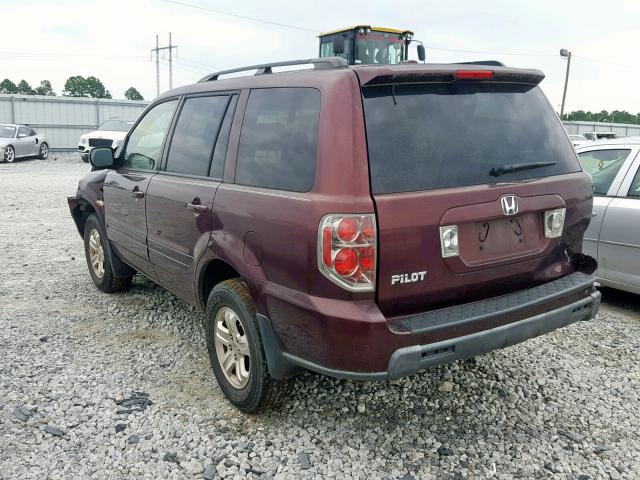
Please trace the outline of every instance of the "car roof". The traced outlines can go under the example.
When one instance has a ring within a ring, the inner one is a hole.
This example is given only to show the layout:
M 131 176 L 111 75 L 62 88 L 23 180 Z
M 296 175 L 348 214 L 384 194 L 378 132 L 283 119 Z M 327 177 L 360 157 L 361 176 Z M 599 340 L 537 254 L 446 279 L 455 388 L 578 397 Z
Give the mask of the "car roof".
M 442 72 L 452 72 L 458 69 L 467 69 L 471 70 L 486 69 L 494 71 L 496 75 L 516 75 L 520 77 L 520 81 L 530 80 L 532 84 L 537 84 L 544 78 L 544 74 L 538 70 L 507 67 L 493 64 L 465 63 L 435 64 L 424 64 L 416 62 L 390 65 L 384 64 L 351 65 L 335 66 L 331 68 L 311 68 L 251 74 L 255 71 L 270 65 L 265 64 L 247 68 L 247 75 L 211 80 L 206 80 L 207 77 L 224 74 L 224 72 L 212 73 L 197 83 L 180 87 L 166 92 L 160 95 L 157 100 L 183 95 L 213 91 L 238 90 L 248 88 L 261 88 L 294 86 L 319 86 L 356 73 L 358 79 L 362 85 L 371 84 L 373 79 L 395 83 L 414 75 Z M 328 57 L 321 59 L 309 59 L 308 64 L 318 61 L 329 63 L 333 60 L 344 60 Z M 277 67 L 285 66 L 283 61 L 280 65 L 272 64 Z
M 23 124 L 5 123 L 0 124 L 0 125 L 4 126 L 13 127 L 27 127 L 27 125 Z
M 638 137 L 621 137 L 613 139 L 603 139 L 598 141 L 594 141 L 586 143 L 580 146 L 580 149 L 597 146 L 605 146 L 628 145 L 640 145 L 640 136 Z

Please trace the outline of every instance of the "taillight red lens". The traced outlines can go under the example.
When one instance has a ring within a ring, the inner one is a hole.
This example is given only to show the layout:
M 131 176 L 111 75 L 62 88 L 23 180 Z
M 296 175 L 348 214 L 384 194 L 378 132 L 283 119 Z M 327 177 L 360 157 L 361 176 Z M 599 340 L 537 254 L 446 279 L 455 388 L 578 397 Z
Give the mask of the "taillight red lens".
M 355 218 L 349 217 L 350 218 L 345 218 L 339 221 L 337 228 L 337 235 L 339 239 L 345 241 L 349 242 L 355 240 L 358 233 L 358 223 Z
M 364 236 L 368 239 L 374 239 L 376 234 L 372 219 L 372 218 L 368 217 L 364 218 L 361 224 L 361 231 Z
M 338 214 L 334 215 L 326 215 L 321 221 L 319 227 L 318 263 L 320 271 L 333 282 L 349 290 L 356 291 L 374 291 L 375 287 L 376 265 L 376 231 L 374 214 L 357 214 L 343 215 Z
M 341 248 L 336 254 L 334 260 L 334 269 L 338 274 L 343 276 L 350 275 L 354 273 L 358 265 L 358 256 L 356 252 L 353 248 Z
M 369 272 L 375 270 L 375 250 L 371 247 L 365 247 L 359 249 L 359 263 L 362 268 L 365 272 Z
M 494 71 L 488 70 L 455 70 L 455 79 L 488 79 L 494 77 Z

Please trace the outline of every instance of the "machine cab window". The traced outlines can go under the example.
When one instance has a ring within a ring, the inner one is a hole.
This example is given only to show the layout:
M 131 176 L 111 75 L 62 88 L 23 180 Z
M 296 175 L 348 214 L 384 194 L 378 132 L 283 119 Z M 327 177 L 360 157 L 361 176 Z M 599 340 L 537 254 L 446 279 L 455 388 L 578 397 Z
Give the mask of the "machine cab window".
M 405 31 L 382 27 L 360 26 L 356 26 L 329 32 L 319 35 L 320 43 L 320 57 L 328 57 L 339 56 L 345 59 L 350 64 L 398 64 L 408 59 L 408 48 L 413 39 L 413 32 L 406 30 Z M 420 44 L 418 51 L 419 60 L 424 61 L 424 50 Z

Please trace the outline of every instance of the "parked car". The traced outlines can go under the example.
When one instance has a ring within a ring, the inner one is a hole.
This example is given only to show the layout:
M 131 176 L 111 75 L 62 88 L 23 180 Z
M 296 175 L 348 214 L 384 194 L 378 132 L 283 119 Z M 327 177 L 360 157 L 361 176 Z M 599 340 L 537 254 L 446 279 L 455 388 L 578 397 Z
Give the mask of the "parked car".
M 587 140 L 591 141 L 606 140 L 618 138 L 618 135 L 612 132 L 587 132 L 582 134 Z
M 585 234 L 583 251 L 598 260 L 597 276 L 603 285 L 640 294 L 640 137 L 630 137 L 600 142 L 577 149 L 584 170 L 592 176 L 594 195 L 593 217 Z
M 111 149 L 93 148 L 90 157 L 94 170 L 80 181 L 77 195 L 68 199 L 71 214 L 84 241 L 89 273 L 98 290 L 112 292 L 127 289 L 138 271 L 206 312 L 206 338 L 212 368 L 225 396 L 242 410 L 249 413 L 272 404 L 285 390 L 286 378 L 304 368 L 342 379 L 387 380 L 409 375 L 423 369 L 505 347 L 580 320 L 592 319 L 599 308 L 599 294 L 595 289 L 595 260 L 582 254 L 582 236 L 589 223 L 592 207 L 591 185 L 560 122 L 538 85 L 542 72 L 501 66 L 411 64 L 349 67 L 342 58 L 327 58 L 248 67 L 259 74 L 221 80 L 235 70 L 213 74 L 194 84 L 169 91 L 154 101 L 131 129 L 115 157 Z M 313 63 L 314 69 L 272 73 L 275 66 Z
M 591 142 L 585 136 L 578 134 L 570 134 L 568 135 L 574 147 L 578 147 L 582 145 Z
M 17 124 L 0 124 L 0 161 L 12 162 L 16 159 L 36 156 L 42 159 L 47 159 L 49 152 L 49 143 L 47 138 L 43 135 L 38 134 L 35 130 L 25 125 Z
M 79 140 L 78 149 L 84 162 L 88 162 L 91 149 L 97 147 L 106 147 L 111 148 L 115 151 L 125 137 L 134 122 L 115 118 L 113 118 L 103 122 L 97 130 L 81 135 Z

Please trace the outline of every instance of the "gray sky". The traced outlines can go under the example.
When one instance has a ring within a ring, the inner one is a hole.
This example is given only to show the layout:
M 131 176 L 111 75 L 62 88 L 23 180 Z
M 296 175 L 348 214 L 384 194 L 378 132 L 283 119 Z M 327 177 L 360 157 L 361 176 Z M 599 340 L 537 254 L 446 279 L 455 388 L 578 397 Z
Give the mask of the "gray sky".
M 416 38 L 425 42 L 428 62 L 449 62 L 469 60 L 498 59 L 511 66 L 539 68 L 547 75 L 541 86 L 553 105 L 559 111 L 566 64 L 557 54 L 561 47 L 574 52 L 566 110 L 627 110 L 633 113 L 640 112 L 638 47 L 640 43 L 640 0 L 537 0 L 377 1 L 301 1 L 279 0 L 262 1 L 176 0 L 180 2 L 314 30 L 329 30 L 353 24 L 366 24 L 414 30 Z M 174 86 L 192 83 L 210 71 L 257 63 L 315 56 L 318 48 L 316 34 L 308 31 L 279 27 L 173 4 L 163 0 L 60 0 L 52 1 L 0 0 L 3 27 L 0 45 L 0 79 L 10 77 L 15 83 L 24 78 L 36 87 L 41 79 L 50 79 L 58 95 L 70 75 L 98 76 L 115 98 L 122 98 L 127 87 L 134 86 L 148 99 L 155 97 L 155 65 L 149 58 L 157 33 L 161 36 L 161 46 L 167 43 L 169 30 L 179 48 L 174 70 Z M 165 58 L 161 62 L 161 91 L 168 89 L 168 65 Z

